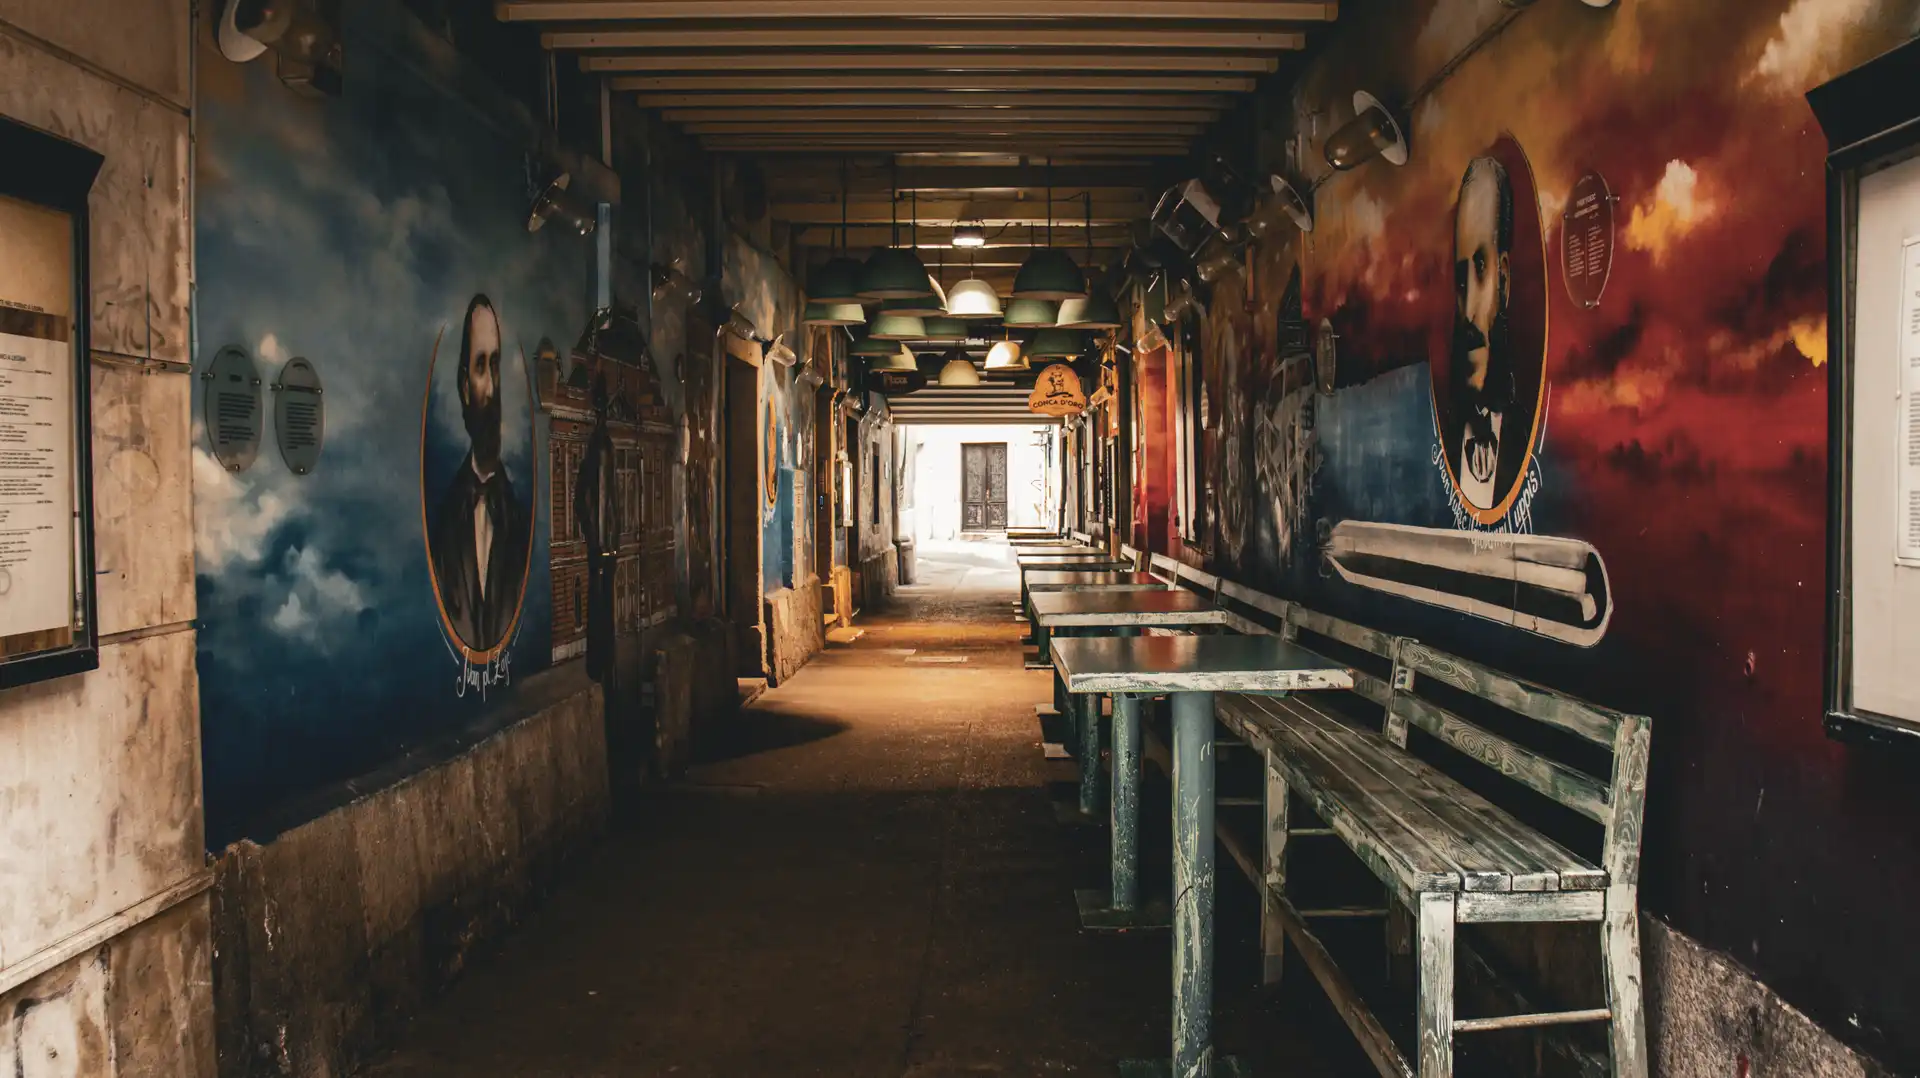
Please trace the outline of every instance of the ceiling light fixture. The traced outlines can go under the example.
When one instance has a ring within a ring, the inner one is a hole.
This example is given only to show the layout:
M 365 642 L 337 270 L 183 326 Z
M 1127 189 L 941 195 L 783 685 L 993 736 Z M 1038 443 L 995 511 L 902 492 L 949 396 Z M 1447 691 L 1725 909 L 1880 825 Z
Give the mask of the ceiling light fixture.
M 966 352 L 958 347 L 947 352 L 944 365 L 940 368 L 937 378 L 937 385 L 944 387 L 968 387 L 981 385 L 982 381 L 980 373 Z
M 952 245 L 957 248 L 980 248 L 985 246 L 986 240 L 984 225 L 979 223 L 956 224 L 953 230 Z
M 1089 280 L 1086 297 L 1063 300 L 1057 318 L 1056 326 L 1063 329 L 1090 330 L 1104 330 L 1117 329 L 1121 324 L 1121 315 L 1103 276 L 1095 272 L 1091 233 L 1091 189 L 1085 193 L 1086 265 Z
M 985 373 L 989 376 L 1011 376 L 1030 371 L 1030 365 L 1021 348 L 1019 343 L 1009 339 L 994 343 L 985 360 Z
M 1031 299 L 1015 299 L 1007 307 L 1002 324 L 1009 328 L 1046 328 L 1058 325 L 1059 304 L 1050 301 Z
M 842 157 L 840 194 L 841 222 L 838 252 L 819 271 L 811 275 L 807 285 L 810 298 L 828 304 L 857 304 L 861 302 L 860 290 L 863 268 L 860 262 L 851 258 L 847 252 L 847 163 Z
M 891 190 L 890 209 L 892 220 L 890 239 L 892 245 L 875 251 L 863 267 L 859 295 L 864 301 L 879 301 L 893 299 L 918 299 L 931 295 L 931 276 L 913 249 L 898 249 L 897 192 L 897 165 Z
M 1067 254 L 1053 247 L 1052 180 L 1052 163 L 1047 163 L 1047 246 L 1031 252 L 1017 274 L 1012 294 L 1015 298 L 1058 301 L 1075 298 L 1083 298 L 1087 295 L 1085 278 L 1081 270 Z
M 819 301 L 809 301 L 806 305 L 802 320 L 804 325 L 829 327 L 863 325 L 866 321 L 864 310 L 859 303 L 830 303 Z

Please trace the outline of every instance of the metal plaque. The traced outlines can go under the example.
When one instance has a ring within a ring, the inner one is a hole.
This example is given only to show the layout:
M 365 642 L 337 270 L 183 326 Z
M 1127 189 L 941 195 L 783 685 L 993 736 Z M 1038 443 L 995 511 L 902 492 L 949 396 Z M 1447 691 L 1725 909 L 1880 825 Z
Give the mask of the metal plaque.
M 1588 309 L 1596 308 L 1609 281 L 1615 246 L 1615 199 L 1603 177 L 1597 171 L 1588 171 L 1573 185 L 1563 217 L 1562 240 L 1563 275 L 1569 296 L 1576 306 Z
M 321 382 L 311 362 L 303 357 L 294 357 L 286 363 L 272 388 L 274 392 L 276 438 L 284 461 L 295 475 L 305 475 L 313 472 L 320 455 L 324 437 L 324 413 Z
M 244 471 L 254 463 L 262 437 L 263 417 L 261 380 L 250 354 L 234 345 L 219 350 L 201 378 L 206 382 L 203 404 L 203 421 L 214 457 L 229 471 Z
M 1314 367 L 1316 386 L 1322 395 L 1331 395 L 1336 388 L 1338 375 L 1337 336 L 1329 319 L 1322 319 L 1314 340 Z

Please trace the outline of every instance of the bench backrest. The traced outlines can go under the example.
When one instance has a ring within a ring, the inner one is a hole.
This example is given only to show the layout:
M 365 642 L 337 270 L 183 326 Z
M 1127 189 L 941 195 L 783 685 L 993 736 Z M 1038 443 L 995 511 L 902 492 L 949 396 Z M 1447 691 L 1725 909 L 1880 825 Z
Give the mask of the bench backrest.
M 1077 530 L 1073 530 L 1069 534 L 1072 539 L 1083 544 L 1093 544 L 1093 538 L 1089 533 Z
M 1220 580 L 1216 599 L 1246 632 L 1277 631 L 1304 646 L 1340 652 L 1356 664 L 1355 695 L 1381 708 L 1384 736 L 1402 748 L 1408 747 L 1410 729 L 1419 729 L 1500 778 L 1517 784 L 1603 826 L 1601 863 L 1615 886 L 1637 883 L 1650 735 L 1649 718 L 1610 710 L 1435 649 L 1409 637 L 1388 634 L 1316 611 L 1228 580 Z M 1576 767 L 1568 758 L 1592 759 L 1610 754 L 1610 764 L 1595 768 Z

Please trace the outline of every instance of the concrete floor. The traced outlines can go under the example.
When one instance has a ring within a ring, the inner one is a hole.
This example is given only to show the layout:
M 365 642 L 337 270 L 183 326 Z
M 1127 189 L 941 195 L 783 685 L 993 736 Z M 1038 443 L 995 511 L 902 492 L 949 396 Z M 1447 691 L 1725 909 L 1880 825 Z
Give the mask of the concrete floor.
M 1070 831 L 1054 821 L 1032 705 L 1049 697 L 1047 675 L 1023 670 L 1011 605 L 1017 581 L 1003 547 L 950 543 L 923 552 L 919 578 L 888 612 L 863 618 L 859 640 L 831 648 L 786 684 L 765 693 L 714 738 L 688 781 L 654 795 L 583 862 L 521 931 L 418 1022 L 409 1043 L 369 1072 L 379 1078 L 588 1078 L 592 1076 L 821 1076 L 919 1078 L 1113 1074 L 1116 1060 L 1167 1054 L 1170 941 L 1164 932 L 1099 937 L 1078 931 L 1071 890 L 1104 880 L 1105 830 Z M 1319 1026 L 1330 1019 L 1322 1007 L 1268 999 L 1254 986 L 1251 901 L 1223 858 L 1220 1040 L 1260 1063 L 1260 1074 L 1308 1077 L 1334 1073 L 1282 1014 Z M 1166 859 L 1164 834 L 1148 833 L 1149 865 Z M 1352 1062 L 1331 1037 L 1341 1074 Z M 1156 788 L 1146 804 L 1158 814 L 1166 802 Z

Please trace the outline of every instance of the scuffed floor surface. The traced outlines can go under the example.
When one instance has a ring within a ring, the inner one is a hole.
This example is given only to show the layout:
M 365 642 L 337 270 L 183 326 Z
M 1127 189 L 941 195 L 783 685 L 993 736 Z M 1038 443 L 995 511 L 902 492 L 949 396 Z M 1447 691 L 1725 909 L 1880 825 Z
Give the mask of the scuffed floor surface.
M 499 954 L 484 961 L 417 1025 L 409 1044 L 370 1072 L 380 1078 L 588 1078 L 594 1076 L 941 1078 L 1113 1074 L 1116 1060 L 1167 1053 L 1170 942 L 1164 933 L 1093 937 L 1078 931 L 1071 889 L 1103 882 L 1105 830 L 1072 833 L 1053 820 L 1033 706 L 1048 696 L 1047 676 L 1022 669 L 1012 604 L 1017 580 L 1003 548 L 971 543 L 928 551 L 892 610 L 860 619 L 867 633 L 822 655 L 788 683 L 763 694 L 708 746 L 689 781 L 657 794 L 614 832 Z M 1222 941 L 1222 1040 L 1263 1062 L 1262 1073 L 1311 1077 L 1331 1072 L 1294 1046 L 1276 1005 L 1254 989 L 1248 923 Z M 1164 858 L 1163 835 L 1148 838 L 1151 862 Z M 1245 882 L 1222 875 L 1222 902 Z

